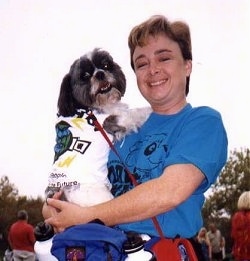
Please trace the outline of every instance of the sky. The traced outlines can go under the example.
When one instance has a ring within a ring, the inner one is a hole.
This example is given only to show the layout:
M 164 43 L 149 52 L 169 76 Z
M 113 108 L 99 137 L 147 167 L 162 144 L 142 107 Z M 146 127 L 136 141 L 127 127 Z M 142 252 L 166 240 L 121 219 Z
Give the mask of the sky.
M 47 176 L 53 160 L 53 149 L 55 138 L 54 125 L 56 114 L 56 107 L 61 81 L 75 59 L 96 47 L 101 47 L 110 52 L 116 62 L 120 64 L 127 78 L 127 90 L 123 101 L 128 103 L 132 107 L 141 107 L 147 104 L 138 91 L 134 75 L 130 65 L 127 38 L 131 28 L 155 14 L 163 14 L 170 20 L 183 20 L 189 24 L 191 31 L 193 55 L 193 71 L 191 76 L 189 102 L 194 106 L 206 105 L 214 108 L 220 112 L 228 135 L 229 145 L 229 151 L 238 150 L 250 147 L 250 126 L 248 113 L 250 109 L 248 84 L 250 53 L 250 28 L 249 24 L 250 10 L 250 1 L 246 0 L 150 0 L 98 0 L 94 1 L 76 0 L 0 0 L 0 98 L 1 130 L 0 177 L 7 176 L 19 191 L 19 195 L 25 195 L 29 197 L 42 196 L 47 183 Z

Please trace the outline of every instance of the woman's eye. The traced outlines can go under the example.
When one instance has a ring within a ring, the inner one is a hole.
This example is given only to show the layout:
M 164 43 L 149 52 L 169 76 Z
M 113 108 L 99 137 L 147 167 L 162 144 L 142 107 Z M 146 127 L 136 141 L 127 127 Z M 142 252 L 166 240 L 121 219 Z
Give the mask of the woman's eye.
M 142 63 L 138 63 L 135 65 L 136 69 L 138 69 L 146 66 L 148 64 L 145 62 L 140 62 Z
M 170 60 L 170 58 L 168 57 L 160 57 L 159 60 L 163 62 L 166 61 Z

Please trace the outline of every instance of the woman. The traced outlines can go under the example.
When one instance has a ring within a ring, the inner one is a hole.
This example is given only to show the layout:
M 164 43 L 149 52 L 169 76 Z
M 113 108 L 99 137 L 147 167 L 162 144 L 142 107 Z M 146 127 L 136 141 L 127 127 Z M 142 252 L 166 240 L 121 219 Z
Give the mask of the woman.
M 201 243 L 201 247 L 203 255 L 204 261 L 208 261 L 211 260 L 211 244 L 209 239 L 207 235 L 207 229 L 204 227 L 202 227 L 199 232 L 197 236 L 197 240 L 200 245 Z
M 97 218 L 103 221 L 108 226 L 116 225 L 126 231 L 133 231 L 154 236 L 159 236 L 150 218 L 156 215 L 165 236 L 171 238 L 178 236 L 186 238 L 192 238 L 197 234 L 202 224 L 201 209 L 204 202 L 204 193 L 216 179 L 227 159 L 227 136 L 223 124 L 220 113 L 213 109 L 205 106 L 194 108 L 187 101 L 187 95 L 189 91 L 189 80 L 192 70 L 192 60 L 191 39 L 188 25 L 183 22 L 170 22 L 163 16 L 154 16 L 133 28 L 129 36 L 129 43 L 131 64 L 136 76 L 139 90 L 152 107 L 153 113 L 137 133 L 130 134 L 121 142 L 116 144 L 116 148 L 127 166 L 141 185 L 133 187 L 119 158 L 111 151 L 108 165 L 109 171 L 109 178 L 112 184 L 112 192 L 115 198 L 107 202 L 89 207 L 83 207 L 53 199 L 48 199 L 48 205 L 60 211 L 54 211 L 53 216 L 45 221 L 51 223 L 58 231 L 62 231 L 69 226 L 82 223 L 86 223 Z

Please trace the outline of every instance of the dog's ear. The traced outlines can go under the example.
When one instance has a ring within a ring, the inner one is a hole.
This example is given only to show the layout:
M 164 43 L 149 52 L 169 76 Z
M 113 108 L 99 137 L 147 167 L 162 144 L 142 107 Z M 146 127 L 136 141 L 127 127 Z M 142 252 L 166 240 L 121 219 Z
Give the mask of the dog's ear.
M 122 70 L 121 69 L 121 74 L 119 74 L 119 80 L 118 82 L 120 86 L 119 87 L 119 88 L 121 92 L 121 96 L 124 96 L 126 89 L 126 78 Z
M 62 81 L 59 95 L 58 102 L 58 113 L 63 116 L 67 117 L 68 116 L 72 116 L 74 115 L 76 111 L 74 99 L 72 94 L 71 77 L 71 76 L 68 72 L 68 74 L 66 74 Z
M 114 69 L 115 76 L 117 80 L 117 89 L 121 92 L 121 96 L 124 96 L 126 89 L 126 78 L 124 73 L 123 72 L 121 68 L 118 64 L 114 62 L 114 66 L 115 70 Z

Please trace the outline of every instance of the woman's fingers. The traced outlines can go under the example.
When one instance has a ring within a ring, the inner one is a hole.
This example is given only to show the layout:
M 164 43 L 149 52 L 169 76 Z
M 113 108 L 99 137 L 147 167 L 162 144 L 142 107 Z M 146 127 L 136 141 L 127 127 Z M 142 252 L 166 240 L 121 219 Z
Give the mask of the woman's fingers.
M 54 208 L 60 211 L 62 210 L 62 206 L 64 202 L 60 200 L 58 200 L 57 195 L 58 197 L 57 193 L 56 193 L 53 198 L 47 198 L 47 203 L 49 206 Z

